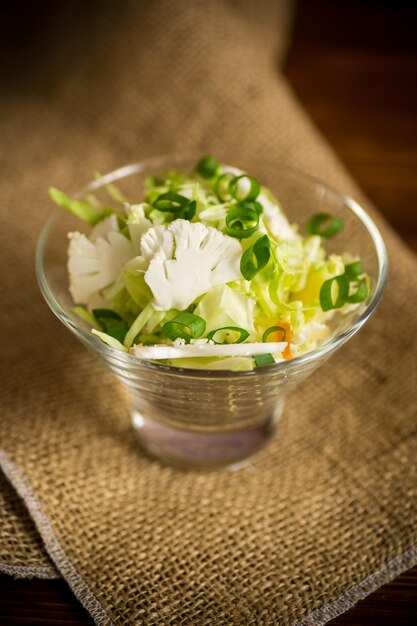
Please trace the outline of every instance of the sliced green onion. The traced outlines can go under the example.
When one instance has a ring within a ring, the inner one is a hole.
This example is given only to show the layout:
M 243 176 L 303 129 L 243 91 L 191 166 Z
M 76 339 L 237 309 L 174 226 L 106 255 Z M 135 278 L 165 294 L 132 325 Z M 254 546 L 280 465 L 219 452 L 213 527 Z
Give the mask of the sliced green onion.
M 158 196 L 158 198 L 153 202 L 153 206 L 160 211 L 165 212 L 171 212 L 175 213 L 180 211 L 186 208 L 190 204 L 190 200 L 186 197 L 182 195 L 175 192 L 169 191 Z
M 356 303 L 363 302 L 367 298 L 369 291 L 368 285 L 366 279 L 360 281 L 358 286 L 355 292 L 347 297 L 346 300 L 349 303 Z
M 308 233 L 314 235 L 318 235 L 325 238 L 329 238 L 340 232 L 344 227 L 344 222 L 340 217 L 335 217 L 328 213 L 317 213 L 306 223 L 305 227 Z
M 185 219 L 191 221 L 195 214 L 196 212 L 197 204 L 198 203 L 194 200 L 189 203 L 189 204 L 185 209 L 182 215 L 183 219 Z
M 257 367 L 275 364 L 275 361 L 271 353 L 265 353 L 267 354 L 256 355 L 253 357 L 255 362 L 255 364 Z
M 267 235 L 263 235 L 249 248 L 242 255 L 240 263 L 240 270 L 242 275 L 246 280 L 250 280 L 268 263 L 270 256 L 270 242 Z
M 204 319 L 188 312 L 181 312 L 170 321 L 165 323 L 162 329 L 162 334 L 173 341 L 178 338 L 182 338 L 189 343 L 190 339 L 195 339 L 202 336 L 205 333 L 206 323 Z
M 224 173 L 217 178 L 214 183 L 214 190 L 220 200 L 223 202 L 227 201 L 231 199 L 231 195 L 229 191 L 229 183 L 236 177 L 230 173 Z
M 320 290 L 320 304 L 323 311 L 340 308 L 345 304 L 349 295 L 349 278 L 344 274 L 330 278 L 323 283 Z M 333 285 L 336 284 L 338 290 L 336 300 L 333 299 Z
M 351 281 L 356 279 L 362 272 L 361 263 L 360 261 L 356 261 L 345 266 L 345 273 Z
M 229 184 L 229 190 L 231 197 L 239 201 L 244 200 L 255 200 L 260 192 L 260 185 L 257 180 L 250 176 L 245 174 L 243 174 L 233 178 Z M 245 180 L 249 184 L 249 188 L 246 192 L 241 188 L 247 186 L 242 184 Z
M 250 333 L 246 330 L 240 327 L 232 326 L 225 326 L 211 331 L 207 336 L 208 341 L 212 340 L 216 344 L 233 343 L 237 343 L 235 344 L 241 343 L 248 338 Z M 232 342 L 216 341 L 215 336 L 217 333 L 223 331 L 233 331 L 239 333 L 239 336 L 236 341 Z
M 219 165 L 215 159 L 211 155 L 207 155 L 202 158 L 200 162 L 197 164 L 196 169 L 197 173 L 204 178 L 209 179 L 214 177 L 218 171 Z
M 246 238 L 250 236 L 257 230 L 259 222 L 259 216 L 256 211 L 248 208 L 238 206 L 238 207 L 229 212 L 226 217 L 226 231 L 230 236 L 241 239 L 242 238 Z
M 259 214 L 258 215 L 262 214 L 263 210 L 263 206 L 259 202 L 250 200 L 244 200 L 239 202 L 237 206 L 244 208 L 250 209 L 255 211 Z
M 93 309 L 92 313 L 106 334 L 116 339 L 122 344 L 129 329 L 129 325 L 119 314 L 112 310 L 108 309 Z
M 286 329 L 281 326 L 276 325 L 278 326 L 273 326 L 265 330 L 265 331 L 262 337 L 262 342 L 267 342 L 267 339 L 270 334 L 274 332 L 280 331 L 282 332 L 282 336 L 279 340 L 280 342 L 284 342 L 286 338 Z

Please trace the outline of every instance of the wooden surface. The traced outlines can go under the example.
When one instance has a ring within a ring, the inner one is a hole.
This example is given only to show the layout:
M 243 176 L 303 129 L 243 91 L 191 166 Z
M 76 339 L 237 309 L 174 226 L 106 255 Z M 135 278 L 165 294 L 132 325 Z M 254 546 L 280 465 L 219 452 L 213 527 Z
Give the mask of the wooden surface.
M 293 43 L 285 68 L 286 74 L 304 106 L 363 189 L 407 242 L 417 251 L 417 44 L 416 12 L 412 2 L 348 2 L 344 0 L 300 0 Z M 93 623 L 63 581 L 14 580 L 0 575 L 0 625 L 83 626 Z M 417 567 L 360 602 L 356 607 L 329 623 L 333 626 L 417 626 Z
M 356 180 L 374 203 L 409 244 L 417 251 L 417 3 L 398 0 L 353 2 L 345 0 L 299 0 L 299 9 L 296 20 L 293 44 L 286 62 L 285 72 L 297 95 L 314 122 L 328 140 Z

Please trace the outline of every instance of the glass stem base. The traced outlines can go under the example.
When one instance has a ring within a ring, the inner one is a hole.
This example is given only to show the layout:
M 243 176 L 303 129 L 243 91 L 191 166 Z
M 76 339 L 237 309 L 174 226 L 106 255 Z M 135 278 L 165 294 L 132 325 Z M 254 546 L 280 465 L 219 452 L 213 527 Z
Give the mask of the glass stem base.
M 272 436 L 281 415 L 284 403 L 282 398 L 277 404 L 273 413 L 258 423 L 226 430 L 204 429 L 200 428 L 196 430 L 191 427 L 180 427 L 171 423 L 145 416 L 134 407 L 131 412 L 133 423 L 140 445 L 152 456 L 164 462 L 183 467 L 202 469 L 207 469 L 238 464 L 252 455 L 264 446 Z

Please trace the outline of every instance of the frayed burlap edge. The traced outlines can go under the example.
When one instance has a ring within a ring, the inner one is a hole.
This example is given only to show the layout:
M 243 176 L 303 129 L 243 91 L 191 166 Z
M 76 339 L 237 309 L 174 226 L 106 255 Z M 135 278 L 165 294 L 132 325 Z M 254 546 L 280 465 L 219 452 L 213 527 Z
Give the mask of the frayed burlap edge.
M 85 581 L 72 564 L 54 532 L 49 520 L 43 510 L 40 502 L 25 477 L 4 451 L 0 449 L 0 466 L 7 478 L 25 503 L 29 512 L 42 539 L 49 555 L 56 566 L 68 583 L 77 598 L 90 614 L 98 626 L 114 626 L 114 624 L 92 592 Z
M 46 550 L 59 571 L 66 580 L 77 598 L 90 614 L 98 626 L 115 626 L 113 622 L 81 576 L 70 561 L 53 530 L 49 520 L 43 511 L 41 504 L 25 477 L 4 451 L 0 449 L 0 467 L 21 498 L 23 499 L 44 543 Z M 378 571 L 370 575 L 358 584 L 353 586 L 336 600 L 314 611 L 304 619 L 293 622 L 290 626 L 321 626 L 352 608 L 356 603 L 383 585 L 391 581 L 403 572 L 417 565 L 417 544 L 402 554 L 394 558 Z M 35 567 L 10 566 L 0 562 L 0 572 L 22 577 L 34 575 L 40 578 L 57 578 L 57 573 L 52 569 Z
M 358 601 L 363 599 L 383 585 L 390 582 L 402 573 L 417 565 L 417 544 L 404 553 L 394 558 L 378 571 L 370 575 L 358 584 L 352 587 L 336 600 L 314 611 L 308 616 L 302 620 L 298 620 L 292 623 L 291 626 L 321 626 L 352 608 Z
M 42 566 L 23 566 L 11 565 L 5 562 L 0 561 L 0 574 L 5 574 L 17 578 L 29 578 L 48 579 L 52 580 L 61 578 L 58 572 L 54 567 Z

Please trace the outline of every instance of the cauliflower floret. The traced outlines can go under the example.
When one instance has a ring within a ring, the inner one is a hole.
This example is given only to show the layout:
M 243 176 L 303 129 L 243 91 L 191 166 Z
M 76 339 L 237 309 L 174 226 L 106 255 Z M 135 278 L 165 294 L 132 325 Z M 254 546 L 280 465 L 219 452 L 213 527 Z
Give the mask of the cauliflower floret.
M 73 232 L 68 234 L 70 241 L 68 251 L 68 267 L 70 283 L 69 289 L 74 301 L 79 304 L 87 304 L 96 293 L 113 283 L 117 278 L 123 266 L 136 254 L 131 241 L 119 232 L 110 229 L 105 236 L 103 228 L 103 235 L 92 240 L 80 232 Z
M 151 290 L 155 300 L 154 305 L 157 310 L 168 310 L 173 308 L 184 310 L 198 297 L 215 285 L 227 283 L 242 278 L 240 271 L 241 245 L 237 240 L 223 234 L 215 228 L 208 227 L 199 222 L 191 223 L 186 220 L 178 219 L 167 226 L 158 225 L 148 230 L 141 238 L 141 251 L 144 258 L 149 260 L 149 265 L 144 278 Z
M 99 221 L 93 228 L 89 237 L 90 241 L 94 242 L 100 238 L 104 238 L 108 233 L 112 231 L 119 232 L 117 217 L 115 212 L 108 217 Z
M 126 204 L 127 223 L 131 240 L 138 255 L 140 252 L 140 241 L 143 234 L 153 226 L 152 222 L 145 217 L 145 208 L 149 206 L 145 203 L 130 205 Z

